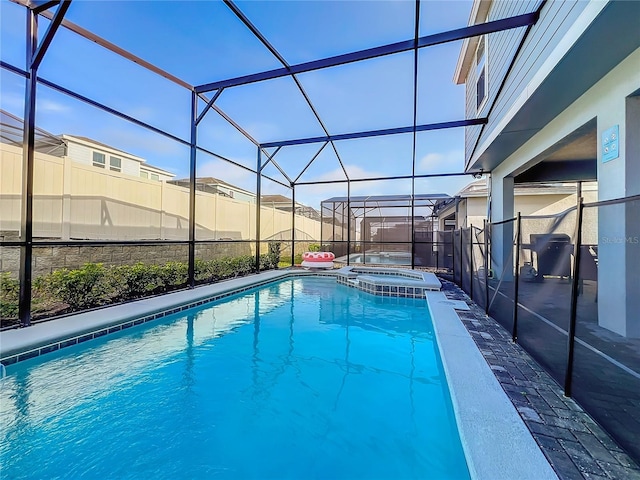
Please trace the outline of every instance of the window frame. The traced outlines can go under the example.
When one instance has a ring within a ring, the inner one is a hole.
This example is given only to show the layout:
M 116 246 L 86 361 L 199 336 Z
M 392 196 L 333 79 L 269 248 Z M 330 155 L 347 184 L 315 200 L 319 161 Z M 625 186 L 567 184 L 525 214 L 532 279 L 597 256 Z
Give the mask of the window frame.
M 99 168 L 106 169 L 106 154 L 103 153 L 95 150 L 93 150 L 92 153 L 92 166 Z M 102 161 L 101 162 L 96 160 L 96 159 L 97 154 L 98 155 L 102 157 Z
M 476 75 L 475 79 L 476 113 L 479 115 L 487 102 L 489 85 L 488 84 L 488 35 L 482 35 L 476 47 L 476 52 L 474 58 L 474 63 Z M 482 73 L 484 75 L 483 80 L 483 95 L 482 99 L 479 99 L 479 87 Z M 482 56 L 478 59 L 478 54 L 481 46 L 483 47 Z
M 109 170 L 112 171 L 118 172 L 122 172 L 122 158 L 120 157 L 110 156 L 109 161 Z M 114 160 L 118 160 L 119 164 L 120 165 L 114 166 Z

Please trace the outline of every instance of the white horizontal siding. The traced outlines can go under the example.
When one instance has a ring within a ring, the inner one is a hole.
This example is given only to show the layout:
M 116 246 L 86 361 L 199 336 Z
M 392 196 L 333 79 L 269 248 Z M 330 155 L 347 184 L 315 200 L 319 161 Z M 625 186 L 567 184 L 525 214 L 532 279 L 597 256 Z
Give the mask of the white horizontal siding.
M 83 145 L 80 145 L 75 143 L 69 142 L 67 155 L 72 161 L 83 164 L 88 165 L 92 165 L 92 149 Z

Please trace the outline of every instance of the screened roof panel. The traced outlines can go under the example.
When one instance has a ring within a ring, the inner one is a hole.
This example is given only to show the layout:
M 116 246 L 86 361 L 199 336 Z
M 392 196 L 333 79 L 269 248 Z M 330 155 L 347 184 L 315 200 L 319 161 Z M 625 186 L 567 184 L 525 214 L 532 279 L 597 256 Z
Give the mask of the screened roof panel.
M 212 110 L 202 119 L 198 127 L 198 145 L 243 165 L 255 170 L 257 166 L 257 147 L 240 132 L 219 115 L 216 111 Z
M 0 41 L 2 56 L 2 60 L 10 63 L 21 68 L 25 68 L 26 35 L 26 19 L 25 9 L 18 5 L 3 0 L 0 4 Z
M 338 134 L 413 125 L 413 56 L 412 51 L 345 65 L 301 74 L 298 77 L 318 111 L 327 128 L 331 134 Z
M 337 141 L 335 144 L 350 178 L 365 178 L 407 175 L 412 175 L 412 159 L 413 133 Z
M 426 192 L 435 191 L 444 192 L 450 196 L 454 196 L 464 187 L 473 181 L 473 178 L 469 175 L 458 175 L 460 176 L 442 177 L 416 178 L 415 181 L 415 186 L 416 192 Z
M 458 0 L 454 1 L 446 0 L 422 0 L 420 3 L 420 22 L 419 35 L 424 36 L 460 28 L 466 27 L 470 16 L 473 0 Z M 446 11 L 446 15 L 442 14 Z
M 142 158 L 149 164 L 180 176 L 189 175 L 189 146 L 181 143 L 103 111 L 44 86 L 40 86 L 36 99 L 36 126 L 57 135 L 67 134 L 76 137 L 84 137 L 91 142 L 98 142 L 113 149 Z
M 322 151 L 302 175 L 300 178 L 299 182 L 312 182 L 319 181 L 321 182 L 347 180 L 344 171 L 332 146 L 329 143 Z
M 465 106 L 465 84 L 456 85 L 453 80 L 459 51 L 462 47 L 462 41 L 457 41 L 421 49 L 418 53 L 418 107 L 417 124 L 427 124 L 462 120 L 466 117 Z
M 45 56 L 38 71 L 39 76 L 151 125 L 162 129 L 183 139 L 189 140 L 189 105 L 191 101 L 191 95 L 189 91 L 122 57 L 62 27 L 58 31 Z
M 0 109 L 4 110 L 12 114 L 21 119 L 24 115 L 25 89 L 25 83 L 24 78 L 5 69 L 0 69 L 0 84 L 2 88 L 0 99 Z
M 221 108 L 237 122 L 251 135 L 261 143 L 286 139 L 323 135 L 324 132 L 291 76 L 275 79 L 227 89 L 221 95 L 215 104 Z
M 275 165 L 273 162 L 269 162 L 262 170 L 263 175 L 265 175 L 280 182 L 288 185 L 289 182 Z M 288 173 L 283 169 L 284 173 Z
M 302 173 L 305 168 L 318 152 L 323 144 L 322 142 L 317 144 L 308 144 L 289 146 L 281 148 L 274 158 L 277 163 L 287 174 L 293 181 Z M 263 155 L 263 162 L 267 160 Z M 273 152 L 273 147 L 268 151 Z M 331 148 L 328 144 L 325 148 Z M 327 171 L 330 169 L 327 166 Z M 317 161 L 322 162 L 322 160 Z
M 247 1 L 240 1 L 236 4 L 270 41 L 289 64 L 296 64 L 374 47 L 386 44 L 412 39 L 414 34 L 415 5 L 411 2 L 381 1 L 273 1 L 266 2 Z M 295 38 L 296 42 L 291 42 L 291 38 Z
M 280 67 L 280 63 L 221 1 L 74 1 L 66 15 L 67 19 L 110 41 L 149 62 L 194 85 Z
M 418 132 L 416 140 L 416 174 L 426 174 L 455 173 L 464 171 L 464 127 Z
M 216 179 L 252 193 L 256 193 L 256 175 L 250 171 L 237 166 L 201 151 L 197 152 L 197 162 L 196 177 L 200 179 L 206 178 L 210 178 L 215 182 Z M 189 179 L 189 173 L 188 168 L 185 173 L 178 178 Z
M 197 2 L 126 2 L 74 0 L 65 18 L 195 85 L 277 69 L 284 75 L 282 64 L 238 16 L 245 16 L 291 65 L 414 39 L 416 2 L 379 1 L 235 2 L 236 6 L 219 1 Z M 291 76 L 226 88 L 215 104 L 259 143 L 413 126 L 414 122 L 414 50 L 297 74 L 297 78 L 320 116 L 318 120 Z M 40 69 L 41 76 L 185 139 L 189 140 L 190 92 L 87 40 L 62 27 L 57 33 Z M 300 182 L 345 180 L 345 169 L 352 180 L 411 175 L 414 158 L 412 133 L 341 141 L 329 144 L 299 178 Z M 463 41 L 418 49 L 417 125 L 464 119 L 464 86 L 456 86 L 452 80 Z M 416 175 L 463 171 L 464 129 L 418 132 L 415 159 Z M 198 127 L 198 145 L 255 170 L 257 147 L 212 109 Z M 419 36 L 465 27 L 470 15 L 472 1 L 420 1 Z M 295 180 L 323 143 L 284 148 L 276 159 L 290 178 Z M 380 193 L 410 190 L 410 182 L 390 180 L 378 183 L 352 182 L 351 194 L 366 187 Z M 46 104 L 46 93 L 40 100 L 38 115 L 47 120 L 49 112 L 66 105 Z M 86 114 L 82 127 L 99 133 L 104 126 Z M 24 9 L 3 3 L 3 13 L 8 5 L 24 20 Z M 2 59 L 17 62 L 17 50 L 7 57 L 3 48 Z M 3 35 L 14 35 L 3 17 Z M 48 21 L 41 19 L 39 33 L 42 38 Z M 536 5 L 536 0 L 522 3 L 523 10 Z M 266 173 L 282 178 L 270 165 Z

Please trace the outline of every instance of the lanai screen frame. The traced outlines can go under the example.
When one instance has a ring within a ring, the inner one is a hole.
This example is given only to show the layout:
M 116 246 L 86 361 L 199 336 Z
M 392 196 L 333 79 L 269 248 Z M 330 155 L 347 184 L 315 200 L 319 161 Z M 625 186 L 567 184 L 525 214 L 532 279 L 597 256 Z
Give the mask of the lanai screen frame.
M 423 131 L 481 125 L 483 129 L 488 121 L 487 117 L 421 125 L 417 124 L 418 51 L 422 48 L 519 27 L 527 27 L 489 110 L 489 115 L 524 42 L 531 28 L 538 20 L 545 0 L 533 12 L 425 36 L 419 37 L 420 11 L 420 0 L 415 0 L 415 27 L 413 39 L 294 65 L 290 65 L 260 31 L 231 0 L 222 0 L 251 32 L 282 64 L 281 68 L 196 86 L 185 81 L 75 24 L 64 19 L 72 0 L 10 0 L 26 8 L 27 25 L 26 34 L 26 70 L 0 60 L 0 67 L 26 78 L 23 147 L 23 172 L 22 177 L 20 242 L 1 242 L 0 246 L 20 247 L 19 298 L 19 320 L 22 327 L 31 325 L 31 296 L 33 249 L 34 245 L 50 246 L 128 244 L 188 244 L 188 288 L 195 288 L 195 252 L 197 241 L 195 237 L 195 211 L 197 151 L 202 152 L 256 174 L 257 211 L 256 216 L 256 271 L 260 269 L 260 206 L 262 177 L 292 190 L 292 263 L 295 243 L 295 190 L 297 185 L 314 185 L 328 182 L 301 182 L 300 177 L 326 146 L 330 144 L 345 175 L 345 179 L 330 182 L 347 184 L 347 199 L 351 197 L 351 182 L 411 179 L 412 252 L 415 248 L 413 219 L 415 215 L 415 180 L 419 178 L 439 177 L 472 174 L 473 172 L 416 175 L 416 134 Z M 36 97 L 38 84 L 40 84 L 175 141 L 190 148 L 190 167 L 188 240 L 184 241 L 33 241 L 33 191 Z M 190 139 L 186 140 L 38 76 L 38 69 L 57 31 L 61 26 L 146 69 L 190 91 L 191 95 Z M 357 62 L 408 51 L 413 51 L 413 124 L 390 129 L 365 131 L 334 135 L 330 134 L 306 92 L 297 78 L 296 74 Z M 225 89 L 285 76 L 291 77 L 325 133 L 324 136 L 260 143 L 216 105 L 216 101 Z M 371 178 L 350 178 L 335 146 L 334 141 L 400 134 L 413 133 L 412 175 Z M 257 157 L 255 170 L 199 146 L 197 142 L 198 125 L 211 108 L 256 146 Z M 275 156 L 283 146 L 321 143 L 321 147 L 296 178 L 292 178 L 276 163 Z M 264 175 L 261 170 L 271 162 L 287 180 L 288 184 Z M 50 23 L 40 42 L 38 42 L 38 19 L 40 15 L 49 19 Z M 204 101 L 207 105 L 199 112 L 199 101 Z M 265 149 L 274 147 L 275 151 L 270 154 Z M 206 95 L 212 91 L 211 99 Z

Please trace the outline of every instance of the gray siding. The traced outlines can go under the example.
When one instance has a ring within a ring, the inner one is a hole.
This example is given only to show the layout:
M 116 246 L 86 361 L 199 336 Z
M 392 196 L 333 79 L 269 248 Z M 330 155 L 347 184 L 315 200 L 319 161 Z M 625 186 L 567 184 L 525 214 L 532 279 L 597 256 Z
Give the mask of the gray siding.
M 475 71 L 470 72 L 467 83 L 467 117 L 486 116 L 491 105 L 495 103 L 489 122 L 485 128 L 482 137 L 478 143 L 482 143 L 513 105 L 515 101 L 568 30 L 587 5 L 585 1 L 566 0 L 564 1 L 549 1 L 542 10 L 540 19 L 532 29 L 519 55 L 499 98 L 495 100 L 497 92 L 526 29 L 522 28 L 490 34 L 487 41 L 489 97 L 482 111 L 476 115 L 475 106 Z M 526 0 L 518 1 L 500 0 L 494 2 L 489 13 L 489 21 L 534 11 L 539 4 L 539 0 Z M 465 157 L 468 162 L 480 131 L 480 127 L 467 128 L 465 152 Z

